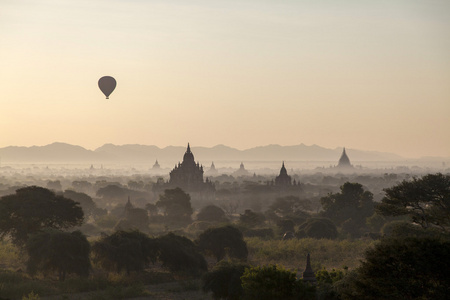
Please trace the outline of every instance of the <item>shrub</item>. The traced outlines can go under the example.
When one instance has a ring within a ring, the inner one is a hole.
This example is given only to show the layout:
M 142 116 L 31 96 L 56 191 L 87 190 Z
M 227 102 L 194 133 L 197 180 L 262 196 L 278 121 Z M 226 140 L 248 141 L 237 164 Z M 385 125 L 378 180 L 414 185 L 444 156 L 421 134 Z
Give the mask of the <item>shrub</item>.
M 237 228 L 230 225 L 216 228 L 209 228 L 199 236 L 197 243 L 202 251 L 211 254 L 216 257 L 217 261 L 219 261 L 224 258 L 227 253 L 230 257 L 239 259 L 246 260 L 248 255 L 248 250 L 242 234 Z
M 348 278 L 344 278 L 339 289 L 343 299 L 447 299 L 450 292 L 450 287 L 448 283 L 450 264 L 450 242 L 444 240 L 425 238 L 384 239 L 374 247 L 366 252 L 365 259 L 357 270 Z
M 245 299 L 253 300 L 292 299 L 297 299 L 301 297 L 304 299 L 314 299 L 315 297 L 314 287 L 305 285 L 300 281 L 296 281 L 296 274 L 273 265 L 269 266 L 247 268 L 241 278 Z
M 224 298 L 230 300 L 236 300 L 240 299 L 243 294 L 243 290 L 240 279 L 248 265 L 245 264 L 228 261 L 223 260 L 217 264 L 211 272 L 206 273 L 203 277 L 203 291 L 207 292 L 212 291 L 214 299 L 220 299 Z
M 157 246 L 155 240 L 150 238 L 140 231 L 125 231 L 119 230 L 111 235 L 102 237 L 99 241 L 95 242 L 92 248 L 92 251 L 94 255 L 94 261 L 98 263 L 104 268 L 108 270 L 114 270 L 118 272 L 125 270 L 128 274 L 132 271 L 141 271 L 148 265 L 150 261 L 155 262 L 157 255 Z
M 27 270 L 33 275 L 39 271 L 45 273 L 51 271 L 57 271 L 59 274 L 59 280 L 64 281 L 67 274 L 72 273 L 82 276 L 88 276 L 91 265 L 89 257 L 90 249 L 90 245 L 85 236 L 79 230 L 72 233 L 55 230 L 47 230 L 31 236 L 27 241 L 26 248 L 29 258 L 27 262 Z
M 325 218 L 311 218 L 299 226 L 299 229 L 296 236 L 300 238 L 307 237 L 319 239 L 321 238 L 334 239 L 336 238 L 338 234 L 337 229 L 333 222 L 329 219 Z
M 180 271 L 189 272 L 193 275 L 198 275 L 206 271 L 207 271 L 207 263 L 203 256 L 199 253 L 196 245 L 192 241 L 187 238 L 170 233 L 157 239 L 157 242 L 159 250 L 159 260 L 163 262 L 163 267 L 167 268 L 171 271 Z
M 209 205 L 201 209 L 197 216 L 197 220 L 199 221 L 214 222 L 227 222 L 228 220 L 225 215 L 225 212 L 220 207 L 213 205 Z

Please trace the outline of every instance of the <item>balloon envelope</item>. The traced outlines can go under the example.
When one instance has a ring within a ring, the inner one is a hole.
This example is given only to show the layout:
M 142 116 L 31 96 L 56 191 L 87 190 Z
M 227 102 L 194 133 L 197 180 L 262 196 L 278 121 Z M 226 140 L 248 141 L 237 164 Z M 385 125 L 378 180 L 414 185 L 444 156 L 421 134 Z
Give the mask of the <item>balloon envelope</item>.
M 104 76 L 99 79 L 98 84 L 99 87 L 106 97 L 106 99 L 109 99 L 109 95 L 113 92 L 116 86 L 116 81 L 113 77 L 109 76 Z

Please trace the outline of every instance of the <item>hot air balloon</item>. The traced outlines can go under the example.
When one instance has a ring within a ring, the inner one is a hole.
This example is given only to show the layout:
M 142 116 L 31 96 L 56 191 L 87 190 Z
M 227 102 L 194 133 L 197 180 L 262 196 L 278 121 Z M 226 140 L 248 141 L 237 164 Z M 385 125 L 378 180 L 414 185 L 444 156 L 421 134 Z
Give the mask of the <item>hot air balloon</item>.
M 99 79 L 98 84 L 99 87 L 106 97 L 106 99 L 109 99 L 109 95 L 113 92 L 116 86 L 116 81 L 113 77 L 109 76 L 104 76 Z

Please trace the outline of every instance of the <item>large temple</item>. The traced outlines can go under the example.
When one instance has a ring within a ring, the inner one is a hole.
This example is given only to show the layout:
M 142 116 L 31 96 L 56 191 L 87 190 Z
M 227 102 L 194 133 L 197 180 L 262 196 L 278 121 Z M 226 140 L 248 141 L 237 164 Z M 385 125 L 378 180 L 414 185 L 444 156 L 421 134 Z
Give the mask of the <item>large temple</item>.
M 338 163 L 337 168 L 346 169 L 353 168 L 347 155 L 346 152 L 345 148 L 343 148 L 343 152 L 340 158 Z
M 292 185 L 291 176 L 288 175 L 283 161 L 279 176 L 278 175 L 275 179 L 275 185 L 278 186 L 290 186 Z
M 183 157 L 183 161 L 177 165 L 175 167 L 170 173 L 170 178 L 168 184 L 172 187 L 179 187 L 186 191 L 201 191 L 205 189 L 213 188 L 212 184 L 210 183 L 208 179 L 204 183 L 203 176 L 203 166 L 195 162 L 193 153 L 191 151 L 189 143 L 187 149 Z

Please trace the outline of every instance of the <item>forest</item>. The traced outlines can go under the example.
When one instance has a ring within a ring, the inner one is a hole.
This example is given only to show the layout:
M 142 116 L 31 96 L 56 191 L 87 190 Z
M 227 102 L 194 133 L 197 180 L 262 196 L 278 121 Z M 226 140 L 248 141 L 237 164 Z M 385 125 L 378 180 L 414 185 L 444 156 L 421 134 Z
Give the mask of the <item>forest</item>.
M 207 179 L 215 186 L 213 192 L 185 191 L 180 188 L 165 188 L 165 177 L 138 175 L 84 176 L 74 175 L 40 176 L 20 173 L 0 175 L 0 299 L 318 299 L 444 299 L 450 292 L 448 282 L 450 266 L 450 175 L 439 173 L 412 175 L 407 173 L 363 174 L 318 174 L 293 175 L 296 184 L 283 188 L 274 187 L 271 176 L 241 176 L 221 175 Z M 306 276 L 308 267 L 314 272 L 313 278 Z

